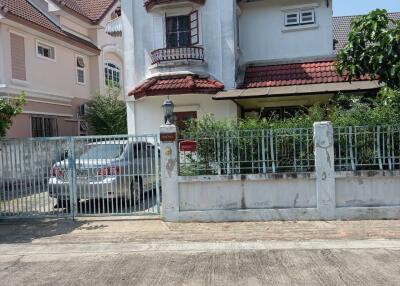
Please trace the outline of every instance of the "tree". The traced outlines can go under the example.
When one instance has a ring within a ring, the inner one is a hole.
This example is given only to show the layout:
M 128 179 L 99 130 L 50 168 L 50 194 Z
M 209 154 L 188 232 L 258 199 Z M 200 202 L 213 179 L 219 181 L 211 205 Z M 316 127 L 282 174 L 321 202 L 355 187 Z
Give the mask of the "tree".
M 119 90 L 112 90 L 105 95 L 97 94 L 88 102 L 88 111 L 85 117 L 95 134 L 100 135 L 106 135 L 127 134 L 127 115 L 126 104 L 118 98 L 120 94 Z
M 0 137 L 4 137 L 6 135 L 6 131 L 11 127 L 12 122 L 12 118 L 22 112 L 22 109 L 26 101 L 25 99 L 25 95 L 26 94 L 22 93 L 18 97 L 10 98 L 11 99 L 0 98 Z
M 360 16 L 354 19 L 351 24 L 351 31 L 348 37 L 348 42 L 338 54 L 336 67 L 338 74 L 347 76 L 350 82 L 354 79 L 359 79 L 363 76 L 368 76 L 373 80 L 377 79 L 380 83 L 384 83 L 388 88 L 396 89 L 400 89 L 400 21 L 395 21 L 389 18 L 386 10 L 377 9 L 364 16 Z

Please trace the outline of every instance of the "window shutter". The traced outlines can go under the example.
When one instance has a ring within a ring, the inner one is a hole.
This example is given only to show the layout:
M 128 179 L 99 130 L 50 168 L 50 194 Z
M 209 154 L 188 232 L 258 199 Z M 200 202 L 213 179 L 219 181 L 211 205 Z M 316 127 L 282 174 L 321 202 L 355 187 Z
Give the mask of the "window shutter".
M 308 10 L 306 11 L 301 11 L 301 15 L 300 22 L 302 24 L 310 24 L 315 22 L 315 15 L 314 10 Z
M 11 33 L 10 34 L 11 55 L 12 73 L 12 78 L 15 79 L 22 80 L 26 81 L 26 73 L 25 52 L 25 48 L 24 37 Z
M 189 14 L 190 18 L 190 27 L 191 41 L 191 45 L 194 45 L 199 44 L 199 26 L 198 11 L 195 11 Z
M 285 13 L 285 26 L 298 25 L 300 21 L 299 17 L 300 18 L 299 12 L 288 12 L 290 13 Z

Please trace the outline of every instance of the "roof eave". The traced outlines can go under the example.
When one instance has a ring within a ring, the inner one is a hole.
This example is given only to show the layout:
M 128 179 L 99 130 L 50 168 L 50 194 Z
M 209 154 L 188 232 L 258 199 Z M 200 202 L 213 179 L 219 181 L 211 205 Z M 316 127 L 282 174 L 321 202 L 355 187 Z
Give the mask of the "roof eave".
M 299 85 L 285 86 L 263 87 L 256 88 L 238 89 L 218 92 L 213 98 L 215 100 L 249 99 L 254 98 L 280 96 L 293 96 L 306 95 L 319 94 L 334 93 L 339 91 L 346 92 L 355 92 L 371 90 L 377 90 L 383 86 L 377 81 L 371 81 L 354 81 L 351 83 L 347 82 L 325 83 L 313 84 Z
M 94 47 L 94 44 L 88 45 L 82 42 L 77 41 L 72 38 L 66 36 L 53 31 L 37 24 L 24 19 L 11 13 L 3 13 L 3 16 L 8 19 L 15 22 L 29 27 L 37 31 L 44 33 L 49 34 L 54 37 L 62 40 L 68 42 L 77 47 L 82 48 L 97 55 L 99 55 L 101 51 L 98 47 Z

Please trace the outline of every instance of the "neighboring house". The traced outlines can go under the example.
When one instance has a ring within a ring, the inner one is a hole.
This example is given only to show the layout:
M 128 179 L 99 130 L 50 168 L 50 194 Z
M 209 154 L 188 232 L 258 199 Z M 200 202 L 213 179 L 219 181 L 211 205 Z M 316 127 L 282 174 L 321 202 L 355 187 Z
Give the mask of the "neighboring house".
M 379 84 L 367 80 L 355 81 L 351 84 L 334 72 L 334 35 L 333 26 L 338 27 L 338 21 L 346 21 L 345 28 L 341 28 L 342 33 L 335 43 L 338 48 L 347 35 L 349 23 L 348 18 L 333 18 L 332 0 L 237 0 L 122 0 L 124 38 L 125 80 L 125 90 L 127 95 L 129 133 L 156 133 L 163 120 L 161 105 L 168 96 L 174 101 L 177 124 L 181 126 L 183 120 L 211 113 L 217 118 L 237 118 L 256 115 L 266 117 L 277 114 L 283 117 L 291 115 L 302 106 L 308 106 L 320 102 L 327 102 L 336 92 L 376 92 Z
M 86 135 L 90 132 L 86 123 L 82 120 L 85 110 L 85 104 L 95 92 L 106 92 L 106 85 L 122 87 L 123 56 L 120 17 L 121 13 L 119 1 L 115 0 L 0 0 L 0 97 L 5 98 L 13 97 L 24 91 L 27 98 L 27 103 L 22 114 L 14 118 L 12 127 L 8 132 L 7 137 L 29 137 Z

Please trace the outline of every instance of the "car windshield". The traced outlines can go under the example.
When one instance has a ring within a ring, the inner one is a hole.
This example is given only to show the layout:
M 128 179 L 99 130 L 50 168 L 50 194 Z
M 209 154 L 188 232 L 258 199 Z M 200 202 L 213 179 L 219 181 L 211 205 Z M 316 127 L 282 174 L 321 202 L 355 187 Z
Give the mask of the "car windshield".
M 103 145 L 99 145 L 89 146 L 89 149 L 84 152 L 81 157 L 81 159 L 114 159 L 119 157 L 122 153 L 124 148 L 124 144 L 101 144 Z

